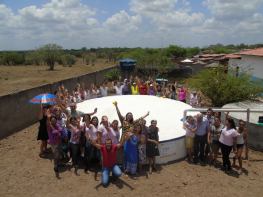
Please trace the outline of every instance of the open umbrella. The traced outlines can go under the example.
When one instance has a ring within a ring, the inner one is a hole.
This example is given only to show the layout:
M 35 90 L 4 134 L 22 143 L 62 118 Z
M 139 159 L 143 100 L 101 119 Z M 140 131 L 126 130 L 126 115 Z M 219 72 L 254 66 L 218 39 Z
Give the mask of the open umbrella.
M 53 103 L 57 102 L 56 101 L 56 96 L 52 94 L 50 94 L 44 93 L 46 94 L 41 94 L 35 97 L 28 102 L 35 104 L 40 104 L 40 100 L 42 100 L 42 104 Z

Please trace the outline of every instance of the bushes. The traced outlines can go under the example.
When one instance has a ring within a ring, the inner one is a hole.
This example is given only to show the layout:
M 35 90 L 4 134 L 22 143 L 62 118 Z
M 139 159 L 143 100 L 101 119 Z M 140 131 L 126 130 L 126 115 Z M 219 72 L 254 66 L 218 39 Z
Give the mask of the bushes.
M 104 78 L 109 81 L 119 80 L 117 79 L 119 79 L 119 75 L 120 75 L 119 69 L 115 68 L 117 69 L 112 69 L 105 74 Z

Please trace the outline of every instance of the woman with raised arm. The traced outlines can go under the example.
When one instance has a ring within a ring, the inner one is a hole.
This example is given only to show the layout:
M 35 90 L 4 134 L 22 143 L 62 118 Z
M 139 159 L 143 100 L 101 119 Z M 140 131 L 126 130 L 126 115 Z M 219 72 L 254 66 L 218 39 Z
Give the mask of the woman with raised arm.
M 144 116 L 143 116 L 138 119 L 134 120 L 133 117 L 133 116 L 131 112 L 129 112 L 126 114 L 126 118 L 123 117 L 125 116 L 122 116 L 117 105 L 117 102 L 115 102 L 116 110 L 120 121 L 122 125 L 122 132 L 121 141 L 122 141 L 124 137 L 130 128 L 130 127 L 134 127 L 134 125 L 140 121 L 142 119 L 143 119 L 149 115 L 149 110 L 148 113 Z
M 188 82 L 186 83 L 187 87 L 185 90 L 183 85 L 182 87 L 181 85 L 180 91 L 177 87 L 177 83 L 176 81 L 175 86 L 176 89 L 179 93 L 179 101 L 186 103 L 186 93 L 190 94 L 188 91 Z
M 72 156 L 73 166 L 76 168 L 78 168 L 77 161 L 77 154 L 80 147 L 79 145 L 81 133 L 80 119 L 81 120 L 80 116 L 78 116 L 77 120 L 75 117 L 71 117 L 69 113 L 67 116 L 67 120 L 66 125 L 69 130 L 71 134 L 70 142 L 70 146 L 72 151 Z
M 244 144 L 244 140 L 246 140 L 247 136 L 247 129 L 244 121 L 242 120 L 240 120 L 239 123 L 239 127 L 237 129 L 238 136 L 237 137 L 237 153 L 235 157 L 233 157 L 233 162 L 232 166 L 234 166 L 236 161 L 236 158 L 238 158 L 239 164 L 239 169 L 237 173 L 239 174 L 237 175 L 241 175 L 243 171 L 242 168 L 242 153 Z
M 159 145 L 159 134 L 158 136 L 159 129 L 157 126 L 156 128 L 157 122 L 156 120 L 152 120 L 151 122 L 151 126 L 148 128 L 146 133 L 147 135 L 146 151 L 146 155 L 149 159 L 149 174 L 152 174 L 152 169 L 157 172 L 159 172 L 156 167 L 155 161 L 155 157 L 158 156 L 159 156 L 158 143 Z M 153 163 L 153 168 L 152 165 L 152 161 Z
M 48 110 L 47 115 L 47 120 L 46 122 L 47 130 L 49 137 L 49 143 L 51 146 L 53 152 L 54 158 L 54 171 L 57 172 L 58 172 L 58 167 L 64 166 L 61 164 L 59 164 L 59 159 L 61 155 L 62 145 L 62 129 L 57 123 L 57 118 L 51 115 L 51 114 Z
M 130 174 L 135 174 L 137 169 L 138 153 L 137 145 L 139 142 L 143 143 L 145 139 L 145 137 L 141 135 L 141 131 L 142 129 L 140 123 L 136 123 L 133 129 L 131 126 L 129 132 L 126 133 L 125 138 L 126 144 L 125 142 L 124 149 L 124 155 L 123 168 L 125 171 L 125 175 L 128 176 L 128 172 L 132 173 Z
M 47 149 L 47 141 L 49 138 L 46 125 L 47 119 L 47 107 L 42 107 L 42 101 L 40 100 L 39 117 L 39 123 L 40 123 L 38 135 L 37 140 L 41 140 L 40 151 L 39 157 L 40 156 L 42 158 L 47 158 L 47 156 L 43 153 L 50 153 Z

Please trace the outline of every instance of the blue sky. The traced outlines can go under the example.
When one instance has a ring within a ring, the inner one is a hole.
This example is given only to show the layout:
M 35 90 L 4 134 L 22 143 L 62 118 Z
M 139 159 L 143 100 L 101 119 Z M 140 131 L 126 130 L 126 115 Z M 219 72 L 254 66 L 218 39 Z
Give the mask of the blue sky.
M 163 39 L 163 48 L 172 45 L 179 45 L 192 47 L 197 46 L 202 47 L 206 45 L 221 43 L 225 45 L 242 43 L 249 44 L 262 43 L 263 21 L 263 0 L 203 0 L 201 1 L 195 0 L 85 0 L 9 0 L 0 0 L 0 50 L 24 50 L 33 49 L 41 45 L 49 43 L 54 43 L 60 45 L 66 49 L 79 49 L 84 46 L 88 48 L 95 47 L 146 47 L 161 48 Z

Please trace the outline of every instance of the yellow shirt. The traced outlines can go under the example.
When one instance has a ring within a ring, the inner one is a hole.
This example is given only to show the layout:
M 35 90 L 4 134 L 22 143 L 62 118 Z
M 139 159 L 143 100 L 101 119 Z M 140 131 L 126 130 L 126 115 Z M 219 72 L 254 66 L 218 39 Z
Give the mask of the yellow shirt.
M 137 84 L 134 88 L 134 86 L 131 86 L 132 94 L 133 95 L 138 95 L 138 88 Z

